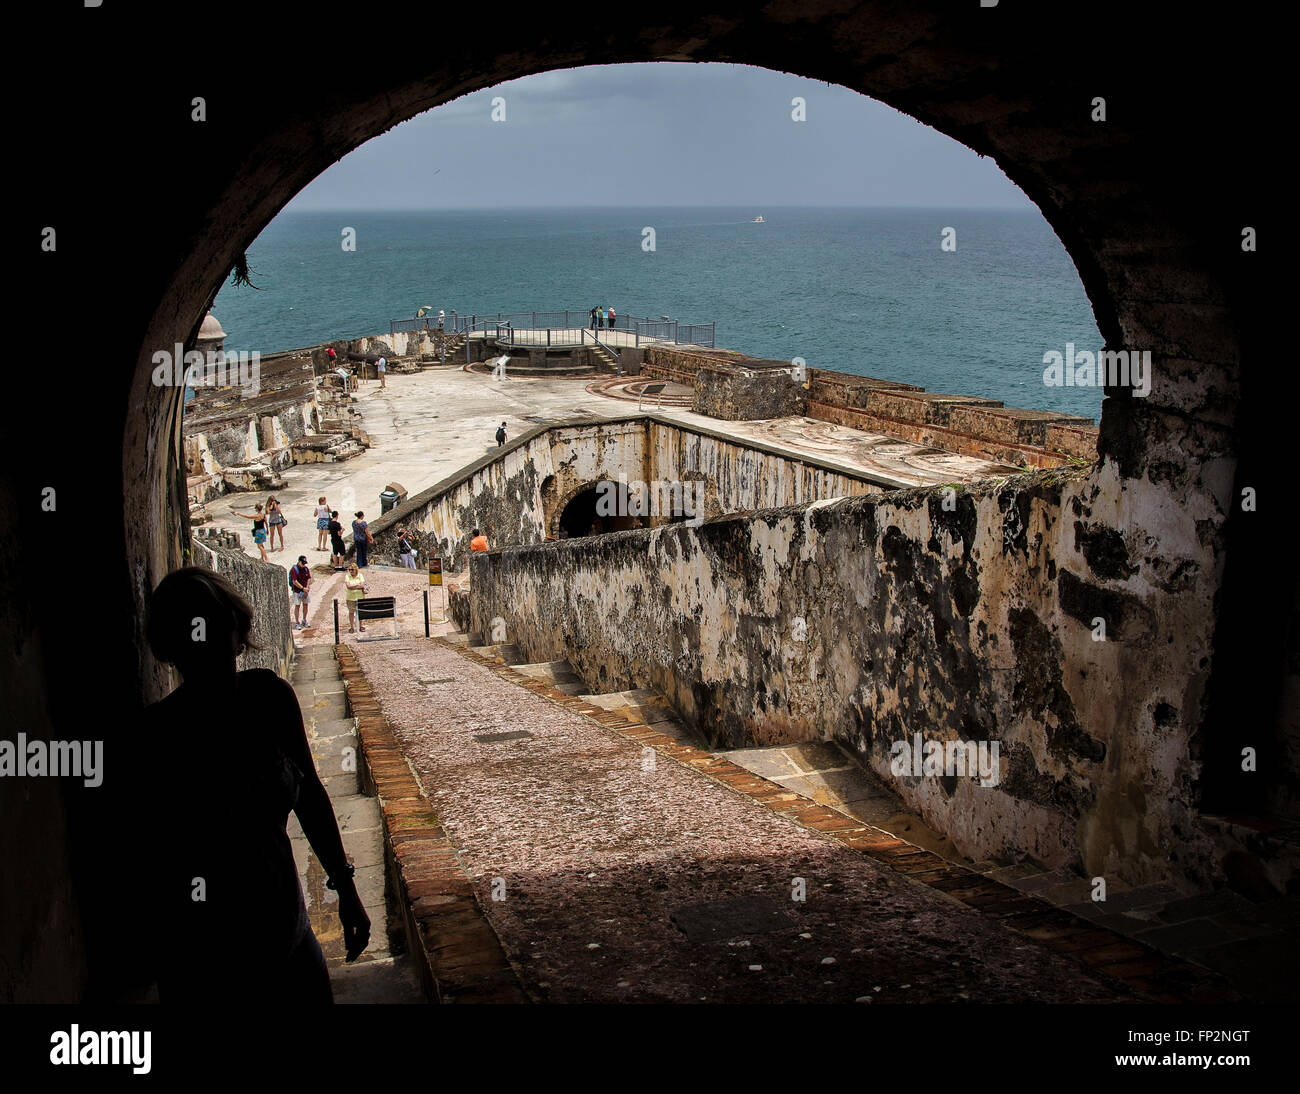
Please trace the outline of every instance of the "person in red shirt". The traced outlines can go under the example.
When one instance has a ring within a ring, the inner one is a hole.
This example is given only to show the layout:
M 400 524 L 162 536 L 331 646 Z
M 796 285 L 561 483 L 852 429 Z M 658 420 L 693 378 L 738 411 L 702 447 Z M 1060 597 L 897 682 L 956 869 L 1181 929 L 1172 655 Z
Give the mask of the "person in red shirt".
M 478 528 L 472 529 L 472 537 L 470 547 L 471 551 L 486 551 L 489 549 L 486 537 L 482 534 Z

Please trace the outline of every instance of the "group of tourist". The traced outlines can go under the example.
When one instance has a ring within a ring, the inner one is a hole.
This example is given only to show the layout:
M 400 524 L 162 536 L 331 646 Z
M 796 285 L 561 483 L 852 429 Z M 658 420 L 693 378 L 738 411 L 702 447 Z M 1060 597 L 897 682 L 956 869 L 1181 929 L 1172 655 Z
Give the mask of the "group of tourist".
M 344 580 L 349 621 L 349 633 L 366 630 L 358 618 L 358 603 L 365 595 L 365 577 L 359 572 L 368 565 L 368 551 L 375 541 L 363 511 L 356 511 L 352 526 L 355 559 L 349 563 L 338 511 L 330 508 L 326 496 L 320 496 L 314 511 L 318 535 L 316 551 L 331 551 L 330 563 L 335 573 L 346 570 Z M 269 527 L 272 535 L 278 528 L 281 545 L 271 550 L 283 550 L 283 527 L 288 523 L 277 500 L 273 495 L 252 514 L 231 511 L 236 515 L 253 521 L 253 534 L 264 562 L 269 562 L 266 545 Z M 310 606 L 311 571 L 306 555 L 300 555 L 296 564 L 288 571 L 293 603 L 293 630 L 307 629 Z M 418 548 L 415 538 L 403 523 L 396 526 L 399 566 L 415 571 Z M 471 550 L 487 550 L 487 539 L 476 528 L 472 530 Z
M 590 311 L 591 329 L 604 328 L 613 328 L 615 324 L 616 313 L 612 307 L 595 307 Z

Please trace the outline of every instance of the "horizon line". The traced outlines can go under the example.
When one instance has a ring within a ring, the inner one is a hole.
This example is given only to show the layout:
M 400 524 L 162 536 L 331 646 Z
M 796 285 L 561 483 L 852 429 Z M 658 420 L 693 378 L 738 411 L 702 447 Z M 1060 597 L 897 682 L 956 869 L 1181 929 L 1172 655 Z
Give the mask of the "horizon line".
M 755 202 L 740 204 L 701 203 L 697 204 L 673 203 L 668 204 L 508 205 L 478 206 L 473 205 L 403 206 L 366 208 L 358 206 L 327 206 L 295 209 L 287 207 L 275 215 L 306 213 L 369 213 L 492 212 L 505 210 L 518 211 L 684 209 L 745 209 L 749 210 L 782 209 L 803 210 L 812 209 L 883 210 L 963 210 L 974 209 L 1007 211 L 1042 212 L 1034 203 L 1010 205 L 982 204 L 961 205 L 951 204 L 915 204 L 865 205 L 843 204 L 806 205 Z

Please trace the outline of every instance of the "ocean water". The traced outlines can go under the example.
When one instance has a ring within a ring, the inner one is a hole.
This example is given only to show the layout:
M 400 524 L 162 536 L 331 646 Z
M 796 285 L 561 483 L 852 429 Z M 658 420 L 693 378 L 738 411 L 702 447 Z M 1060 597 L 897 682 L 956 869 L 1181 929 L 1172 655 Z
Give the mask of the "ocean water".
M 480 314 L 613 306 L 619 315 L 669 316 L 683 323 L 717 321 L 717 345 L 767 359 L 803 358 L 808 366 L 919 384 L 931 391 L 982 396 L 1014 406 L 1100 417 L 1101 388 L 1045 387 L 1043 355 L 1050 350 L 1099 349 L 1103 343 L 1073 262 L 1038 210 L 791 208 L 515 209 L 345 213 L 285 212 L 269 225 L 248 251 L 254 289 L 225 285 L 213 309 L 228 335 L 227 348 L 268 353 L 336 339 L 386 333 L 390 319 L 412 317 L 421 305 Z M 956 228 L 957 250 L 940 250 L 943 228 Z M 356 251 L 341 249 L 345 226 L 356 231 Z M 655 250 L 643 250 L 643 228 L 655 229 Z

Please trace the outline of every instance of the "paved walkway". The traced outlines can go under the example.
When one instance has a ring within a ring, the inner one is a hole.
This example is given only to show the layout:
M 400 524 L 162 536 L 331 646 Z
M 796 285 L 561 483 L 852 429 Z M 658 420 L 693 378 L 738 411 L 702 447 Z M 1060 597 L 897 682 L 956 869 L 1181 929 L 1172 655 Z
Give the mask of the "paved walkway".
M 1109 931 L 1113 931 L 1171 959 L 1189 962 L 1220 974 L 1247 999 L 1264 1002 L 1295 1001 L 1297 972 L 1300 968 L 1300 902 L 1291 897 L 1253 902 L 1229 890 L 1195 893 L 1182 891 L 1166 883 L 1131 886 L 1118 878 L 1109 878 L 1105 901 L 1094 901 L 1092 880 L 1070 870 L 1046 868 L 1029 860 L 1009 865 L 993 862 L 973 863 L 960 854 L 949 839 L 932 829 L 838 744 L 818 742 L 725 751 L 717 754 L 785 788 L 929 851 L 949 861 Z
M 669 761 L 540 696 L 519 688 L 447 648 L 419 641 L 357 644 L 354 649 L 441 823 L 453 841 L 525 987 L 534 998 L 546 1001 L 785 1001 L 789 1002 L 1106 1001 L 1126 998 L 1119 987 L 945 896 L 731 791 L 701 772 Z

